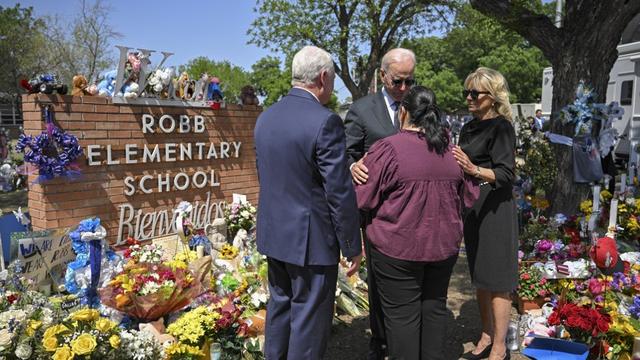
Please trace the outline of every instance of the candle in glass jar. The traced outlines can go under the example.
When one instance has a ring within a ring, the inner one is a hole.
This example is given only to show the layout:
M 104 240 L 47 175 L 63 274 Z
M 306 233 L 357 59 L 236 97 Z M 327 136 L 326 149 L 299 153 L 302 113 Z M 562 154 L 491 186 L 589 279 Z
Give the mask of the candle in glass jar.
M 615 231 L 616 224 L 617 220 L 617 213 L 618 199 L 612 199 L 611 203 L 609 221 L 609 228 L 613 228 L 613 231 Z
M 621 174 L 620 192 L 623 193 L 626 191 L 626 174 Z
M 640 360 L 640 337 L 635 337 L 634 340 L 633 348 L 632 353 L 632 360 Z
M 204 246 L 202 245 L 198 245 L 196 248 L 197 258 L 200 258 L 204 257 Z
M 600 193 L 600 185 L 594 185 L 593 188 L 593 203 L 592 212 L 594 213 L 599 211 Z

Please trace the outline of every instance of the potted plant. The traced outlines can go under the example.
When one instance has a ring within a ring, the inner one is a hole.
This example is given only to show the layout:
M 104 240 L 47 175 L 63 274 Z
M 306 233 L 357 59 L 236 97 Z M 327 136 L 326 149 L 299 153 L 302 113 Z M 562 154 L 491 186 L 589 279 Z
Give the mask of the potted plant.
M 547 279 L 543 277 L 541 273 L 537 268 L 528 266 L 521 266 L 519 272 L 519 279 L 517 291 L 518 299 L 517 298 L 519 314 L 523 314 L 526 310 L 538 309 L 545 303 L 545 297 L 551 293 L 550 289 L 550 285 Z

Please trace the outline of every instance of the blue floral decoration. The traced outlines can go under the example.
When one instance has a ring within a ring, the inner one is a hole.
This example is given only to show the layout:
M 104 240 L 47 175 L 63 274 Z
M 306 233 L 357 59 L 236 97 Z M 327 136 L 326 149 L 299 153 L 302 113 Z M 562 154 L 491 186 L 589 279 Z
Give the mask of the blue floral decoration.
M 69 236 L 72 241 L 72 247 L 76 255 L 76 259 L 67 264 L 67 270 L 65 274 L 65 289 L 70 293 L 79 295 L 82 304 L 93 306 L 99 305 L 99 300 L 94 296 L 89 296 L 91 288 L 81 288 L 76 279 L 76 273 L 81 270 L 90 267 L 92 272 L 96 271 L 100 272 L 99 260 L 96 264 L 91 264 L 91 247 L 89 242 L 82 240 L 82 233 L 87 232 L 96 232 L 100 224 L 100 218 L 96 217 L 83 220 L 79 223 L 77 228 L 69 233 Z M 111 250 L 107 248 L 104 254 L 109 262 L 116 261 L 119 257 Z
M 24 161 L 34 165 L 38 168 L 40 175 L 36 181 L 41 182 L 62 176 L 73 177 L 79 174 L 78 168 L 75 161 L 84 153 L 77 139 L 74 135 L 66 133 L 54 125 L 51 119 L 51 115 L 49 111 L 45 109 L 45 116 L 47 123 L 47 130 L 36 136 L 21 134 L 14 150 L 24 153 Z
M 193 235 L 189 241 L 189 249 L 194 250 L 198 247 L 196 246 L 202 245 L 204 248 L 204 254 L 206 255 L 210 255 L 211 253 L 211 243 L 207 237 L 205 235 L 201 234 L 195 234 L 197 235 Z

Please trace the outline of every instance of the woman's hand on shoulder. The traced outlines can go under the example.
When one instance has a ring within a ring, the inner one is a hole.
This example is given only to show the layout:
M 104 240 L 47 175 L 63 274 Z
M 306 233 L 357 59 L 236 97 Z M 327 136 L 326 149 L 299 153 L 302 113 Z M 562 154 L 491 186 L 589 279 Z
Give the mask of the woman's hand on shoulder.
M 468 174 L 472 175 L 476 174 L 477 170 L 477 166 L 472 163 L 469 158 L 467 154 L 458 146 L 453 146 L 452 152 L 457 162 L 464 172 Z

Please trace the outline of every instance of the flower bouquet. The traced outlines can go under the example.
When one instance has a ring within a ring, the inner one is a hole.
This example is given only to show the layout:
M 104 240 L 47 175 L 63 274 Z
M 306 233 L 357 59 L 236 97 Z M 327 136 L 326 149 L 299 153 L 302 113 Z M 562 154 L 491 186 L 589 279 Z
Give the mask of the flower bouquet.
M 248 231 L 252 229 L 256 222 L 256 208 L 246 201 L 245 203 L 233 203 L 224 209 L 224 218 L 227 224 L 230 237 L 233 238 L 237 232 L 241 229 Z
M 188 359 L 194 357 L 184 356 L 179 356 L 179 350 L 190 352 L 195 349 L 199 349 L 211 342 L 216 342 L 220 344 L 222 349 L 221 359 L 238 359 L 246 356 L 248 352 L 254 354 L 259 351 L 248 342 L 248 324 L 241 318 L 244 309 L 235 302 L 233 297 L 216 298 L 209 306 L 201 306 L 183 314 L 180 318 L 167 327 L 167 332 L 175 337 L 177 342 L 165 350 L 170 359 Z
M 551 314 L 548 319 L 548 325 L 562 325 L 572 339 L 589 345 L 593 345 L 597 339 L 608 332 L 611 321 L 611 317 L 607 314 L 599 307 L 594 307 L 586 305 L 580 305 L 572 303 L 566 303 L 558 305 Z
M 100 317 L 98 310 L 85 308 L 72 313 L 62 322 L 48 327 L 44 331 L 41 343 L 40 351 L 44 351 L 44 355 L 49 356 L 54 359 L 72 359 L 76 357 L 87 359 L 116 359 L 118 355 L 118 349 L 120 345 L 120 330 L 116 323 L 106 318 Z
M 155 320 L 167 314 L 181 309 L 189 304 L 201 291 L 201 284 L 191 271 L 185 268 L 173 268 L 164 264 L 142 263 L 129 263 L 122 272 L 115 276 L 107 287 L 100 289 L 100 296 L 103 304 L 125 313 L 134 318 L 146 321 Z

